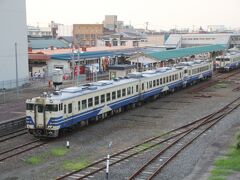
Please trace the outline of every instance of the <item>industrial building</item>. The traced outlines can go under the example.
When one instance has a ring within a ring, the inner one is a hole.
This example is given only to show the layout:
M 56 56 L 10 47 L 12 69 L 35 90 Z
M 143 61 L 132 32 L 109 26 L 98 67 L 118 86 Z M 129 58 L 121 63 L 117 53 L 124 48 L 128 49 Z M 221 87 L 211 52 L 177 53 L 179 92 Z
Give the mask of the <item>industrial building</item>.
M 26 82 L 25 80 L 28 79 L 29 72 L 28 71 L 28 59 L 27 50 L 28 46 L 27 39 L 26 11 L 26 4 L 25 0 L 17 0 L 19 1 L 11 0 L 0 0 L 0 22 L 1 26 L 0 31 L 1 36 L 0 53 L 0 89 L 12 87 L 16 87 L 17 78 L 20 86 Z
M 236 46 L 240 46 L 240 34 L 236 34 L 228 33 L 230 34 L 222 33 L 218 33 L 214 34 L 208 33 L 210 34 L 204 33 L 200 34 L 171 34 L 168 38 L 165 43 L 166 46 L 175 46 L 176 48 L 180 48 L 196 46 L 213 45 L 223 45 L 227 47 L 227 48 L 231 48 Z
M 74 43 L 79 45 L 81 47 L 87 47 L 96 46 L 97 40 L 103 36 L 104 30 L 103 24 L 74 24 L 73 27 L 73 31 Z

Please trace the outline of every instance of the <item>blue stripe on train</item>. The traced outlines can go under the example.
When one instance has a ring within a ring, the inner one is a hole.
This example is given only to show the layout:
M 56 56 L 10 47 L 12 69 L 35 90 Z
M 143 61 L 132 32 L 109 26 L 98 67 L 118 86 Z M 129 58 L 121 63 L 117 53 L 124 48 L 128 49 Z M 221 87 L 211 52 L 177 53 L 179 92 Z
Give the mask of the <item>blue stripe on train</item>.
M 59 126 L 62 128 L 71 126 L 81 121 L 86 120 L 93 117 L 96 117 L 101 110 L 104 106 L 103 106 L 75 115 L 72 116 L 64 119 L 63 116 L 52 118 L 49 121 L 47 125 L 58 126 Z M 159 88 L 157 88 L 147 91 L 140 95 L 137 95 L 120 100 L 116 102 L 111 103 L 106 106 L 108 106 L 113 110 L 138 101 L 141 97 L 141 100 L 143 100 L 151 96 L 161 93 L 163 89 L 163 87 Z M 176 82 L 175 82 L 168 85 L 168 88 L 171 90 L 177 87 L 179 87 L 183 85 L 183 81 L 181 80 Z M 34 124 L 32 118 L 28 116 L 27 123 L 32 125 Z M 191 78 L 187 81 L 191 82 L 197 79 L 198 79 L 199 75 L 198 75 Z M 204 77 L 211 75 L 211 72 L 207 72 L 203 74 L 203 78 Z

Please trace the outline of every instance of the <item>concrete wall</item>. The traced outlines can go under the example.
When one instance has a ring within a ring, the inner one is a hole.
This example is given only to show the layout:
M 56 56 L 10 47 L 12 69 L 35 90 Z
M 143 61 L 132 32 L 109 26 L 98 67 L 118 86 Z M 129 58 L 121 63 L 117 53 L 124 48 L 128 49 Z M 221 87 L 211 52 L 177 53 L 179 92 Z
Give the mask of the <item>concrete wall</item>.
M 26 13 L 26 7 L 25 0 L 0 0 L 0 35 L 1 39 L 0 48 L 0 83 L 4 81 L 16 81 L 15 48 L 15 43 L 17 43 L 17 48 L 18 54 L 17 52 L 18 62 L 18 72 L 19 84 L 20 86 L 23 78 L 28 78 L 29 74 L 28 69 L 27 43 L 27 36 Z
M 63 68 L 63 72 L 69 74 L 71 72 L 68 61 L 58 60 L 49 60 L 47 64 L 47 71 L 49 76 L 51 76 L 53 73 L 53 69 L 57 68 L 55 67 L 59 67 Z

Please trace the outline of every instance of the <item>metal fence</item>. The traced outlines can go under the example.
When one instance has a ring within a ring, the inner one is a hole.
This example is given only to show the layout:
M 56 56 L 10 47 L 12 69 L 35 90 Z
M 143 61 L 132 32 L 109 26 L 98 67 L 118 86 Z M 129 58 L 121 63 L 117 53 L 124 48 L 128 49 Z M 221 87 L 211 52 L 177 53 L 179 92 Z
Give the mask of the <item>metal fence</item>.
M 47 76 L 43 78 L 35 78 L 27 79 L 29 78 L 21 79 L 18 81 L 19 87 L 17 90 L 16 85 L 16 80 L 0 81 L 0 104 L 10 103 L 15 102 L 24 101 L 29 98 L 35 97 L 41 95 L 42 92 L 49 92 L 53 91 L 52 77 L 48 76 Z M 84 74 L 77 78 L 64 80 L 63 83 L 62 87 L 64 88 L 65 87 L 78 86 L 78 85 L 91 82 L 106 79 L 108 79 L 108 74 L 107 72 L 105 73 L 99 73 L 94 75 L 92 74 Z

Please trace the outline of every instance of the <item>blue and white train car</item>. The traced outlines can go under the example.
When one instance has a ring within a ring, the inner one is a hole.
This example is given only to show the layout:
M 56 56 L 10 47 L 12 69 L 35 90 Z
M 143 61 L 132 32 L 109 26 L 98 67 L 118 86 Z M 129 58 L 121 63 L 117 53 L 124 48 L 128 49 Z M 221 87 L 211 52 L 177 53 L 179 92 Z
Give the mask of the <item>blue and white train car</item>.
M 212 63 L 200 61 L 196 61 L 194 62 L 186 62 L 174 67 L 165 67 L 150 71 L 131 73 L 128 77 L 91 83 L 77 87 L 66 88 L 59 91 L 56 91 L 49 95 L 45 93 L 40 97 L 31 98 L 26 101 L 26 122 L 29 133 L 41 137 L 57 137 L 61 129 L 73 126 L 80 123 L 88 123 L 89 120 L 97 121 L 115 113 L 120 113 L 125 107 L 134 107 L 137 103 L 148 100 L 151 97 L 156 97 L 166 92 L 173 92 L 176 90 L 203 79 L 206 79 L 212 76 Z
M 233 51 L 233 52 L 226 53 L 226 55 L 222 56 L 220 56 L 216 57 L 215 65 L 218 72 L 219 71 L 221 72 L 226 71 L 230 71 L 232 70 L 240 67 L 240 54 L 239 50 L 237 53 L 237 51 Z

